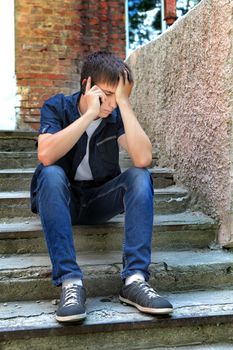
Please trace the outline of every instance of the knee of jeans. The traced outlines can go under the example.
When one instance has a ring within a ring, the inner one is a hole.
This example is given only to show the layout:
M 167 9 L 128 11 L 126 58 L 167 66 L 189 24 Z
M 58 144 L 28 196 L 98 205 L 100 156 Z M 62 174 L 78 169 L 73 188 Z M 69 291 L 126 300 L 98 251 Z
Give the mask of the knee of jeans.
M 147 169 L 143 168 L 132 167 L 127 170 L 127 173 L 129 184 L 132 185 L 138 189 L 142 189 L 146 187 L 152 187 L 152 182 L 150 173 Z
M 68 180 L 64 170 L 59 166 L 55 165 L 49 165 L 51 166 L 47 166 L 42 169 L 39 176 L 39 180 L 43 181 L 44 182 L 46 186 L 51 187 L 61 186 L 64 184 L 68 184 Z

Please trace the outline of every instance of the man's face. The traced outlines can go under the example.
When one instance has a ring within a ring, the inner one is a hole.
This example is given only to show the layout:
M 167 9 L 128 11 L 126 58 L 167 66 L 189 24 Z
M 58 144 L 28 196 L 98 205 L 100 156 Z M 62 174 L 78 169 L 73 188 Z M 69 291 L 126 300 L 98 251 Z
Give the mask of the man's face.
M 104 93 L 106 95 L 106 99 L 105 101 L 101 103 L 99 117 L 104 118 L 108 117 L 117 106 L 115 95 L 115 90 L 116 92 L 117 85 L 115 86 L 109 85 L 105 83 L 100 83 L 96 84 Z

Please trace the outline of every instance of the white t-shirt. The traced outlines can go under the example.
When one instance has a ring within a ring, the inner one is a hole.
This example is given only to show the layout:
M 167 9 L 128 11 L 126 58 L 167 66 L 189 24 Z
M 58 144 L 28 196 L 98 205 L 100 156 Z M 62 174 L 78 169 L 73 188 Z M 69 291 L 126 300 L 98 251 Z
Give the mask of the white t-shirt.
M 93 176 L 90 168 L 89 161 L 89 144 L 91 137 L 97 128 L 100 124 L 102 120 L 100 117 L 99 119 L 95 120 L 90 124 L 86 130 L 87 135 L 88 137 L 87 144 L 86 153 L 83 159 L 79 165 L 76 171 L 76 173 L 74 179 L 77 181 L 84 181 L 93 180 Z

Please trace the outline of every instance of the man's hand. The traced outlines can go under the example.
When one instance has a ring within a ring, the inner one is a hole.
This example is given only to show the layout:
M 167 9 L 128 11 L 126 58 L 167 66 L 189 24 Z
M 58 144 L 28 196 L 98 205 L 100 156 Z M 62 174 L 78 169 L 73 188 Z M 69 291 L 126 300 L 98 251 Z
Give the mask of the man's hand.
M 106 100 L 106 96 L 104 92 L 96 85 L 95 84 L 92 88 L 91 85 L 91 77 L 88 77 L 87 81 L 86 86 L 84 97 L 85 101 L 87 105 L 87 111 L 91 113 L 91 115 L 92 113 L 94 118 L 98 116 L 100 112 L 100 105 L 101 105 L 100 101 L 103 102 Z
M 130 95 L 133 87 L 133 82 L 129 82 L 128 78 L 128 74 L 127 71 L 124 71 L 124 76 L 121 74 L 120 74 L 117 88 L 115 92 L 116 101 L 118 105 L 122 101 L 128 101 Z

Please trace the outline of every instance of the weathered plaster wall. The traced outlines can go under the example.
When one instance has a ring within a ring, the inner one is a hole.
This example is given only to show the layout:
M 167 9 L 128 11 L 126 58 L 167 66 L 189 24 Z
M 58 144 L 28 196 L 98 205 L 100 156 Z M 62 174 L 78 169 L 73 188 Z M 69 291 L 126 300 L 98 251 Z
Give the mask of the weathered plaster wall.
M 177 182 L 187 186 L 193 193 L 193 207 L 201 209 L 220 220 L 220 242 L 228 242 L 233 220 L 232 210 L 233 206 L 232 196 L 233 182 L 233 147 L 232 142 L 233 138 L 232 127 L 233 103 L 233 0 L 203 0 L 198 6 L 191 11 L 182 19 L 178 21 L 164 34 L 156 40 L 132 53 L 128 61 L 134 72 L 136 82 L 132 97 L 132 101 L 138 116 L 150 137 L 158 154 L 159 165 L 175 167 L 177 175 Z

